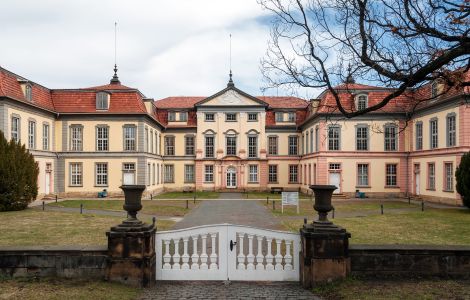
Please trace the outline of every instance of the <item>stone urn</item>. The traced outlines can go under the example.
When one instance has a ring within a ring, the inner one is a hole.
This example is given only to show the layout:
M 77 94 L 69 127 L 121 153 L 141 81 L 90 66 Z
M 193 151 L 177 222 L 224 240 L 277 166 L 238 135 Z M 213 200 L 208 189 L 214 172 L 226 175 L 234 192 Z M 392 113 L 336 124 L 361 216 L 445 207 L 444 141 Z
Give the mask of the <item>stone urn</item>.
M 141 221 L 137 219 L 137 214 L 142 208 L 142 194 L 145 189 L 145 185 L 123 185 L 119 187 L 124 191 L 125 200 L 123 208 L 128 214 L 127 219 L 122 222 L 123 223 L 112 229 L 119 227 L 119 230 L 124 230 L 134 228 L 134 229 L 139 228 L 143 226 L 148 226 Z
M 319 218 L 313 223 L 331 224 L 327 217 L 328 213 L 333 209 L 332 202 L 332 197 L 333 191 L 337 189 L 337 187 L 333 185 L 311 185 L 309 188 L 313 190 L 315 197 L 314 209 L 318 212 Z

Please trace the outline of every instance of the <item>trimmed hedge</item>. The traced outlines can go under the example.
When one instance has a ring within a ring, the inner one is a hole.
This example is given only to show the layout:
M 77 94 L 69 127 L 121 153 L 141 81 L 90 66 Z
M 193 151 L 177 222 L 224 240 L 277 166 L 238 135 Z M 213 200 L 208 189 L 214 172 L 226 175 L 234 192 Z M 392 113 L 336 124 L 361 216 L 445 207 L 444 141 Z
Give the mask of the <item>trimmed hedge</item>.
M 456 187 L 457 191 L 462 197 L 463 203 L 466 207 L 470 208 L 470 151 L 462 156 L 460 164 L 457 168 L 455 173 L 456 177 Z

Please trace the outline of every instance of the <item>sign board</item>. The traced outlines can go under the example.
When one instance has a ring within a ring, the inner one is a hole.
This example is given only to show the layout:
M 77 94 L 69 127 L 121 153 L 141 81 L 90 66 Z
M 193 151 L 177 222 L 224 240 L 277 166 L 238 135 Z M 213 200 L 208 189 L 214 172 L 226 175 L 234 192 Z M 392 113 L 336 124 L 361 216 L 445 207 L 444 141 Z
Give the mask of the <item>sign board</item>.
M 283 214 L 283 209 L 285 205 L 293 205 L 297 206 L 297 214 L 299 214 L 299 193 L 297 192 L 282 192 L 282 200 L 281 211 Z

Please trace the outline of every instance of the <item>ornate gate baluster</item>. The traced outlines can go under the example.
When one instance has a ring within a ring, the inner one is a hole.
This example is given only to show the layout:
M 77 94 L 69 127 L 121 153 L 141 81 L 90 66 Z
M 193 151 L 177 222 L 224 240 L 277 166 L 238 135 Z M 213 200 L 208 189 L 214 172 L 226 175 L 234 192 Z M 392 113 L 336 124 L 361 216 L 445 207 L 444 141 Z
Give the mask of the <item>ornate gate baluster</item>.
M 238 240 L 239 248 L 239 253 L 237 257 L 238 259 L 238 263 L 237 268 L 240 269 L 245 270 L 246 268 L 245 264 L 244 245 L 243 246 L 244 238 L 244 233 L 238 233 L 239 242 Z
M 254 270 L 255 268 L 254 264 L 253 245 L 253 236 L 252 234 L 248 234 L 248 243 L 249 241 L 248 248 L 248 252 L 249 250 L 247 257 L 247 270 Z
M 174 239 L 175 252 L 173 256 L 173 260 L 174 264 L 173 265 L 173 269 L 181 269 L 180 261 L 179 246 L 179 240 L 181 239 Z
M 282 240 L 278 238 L 277 237 L 276 242 L 277 246 L 275 260 L 275 270 L 283 270 L 282 263 L 281 246 Z
M 163 263 L 164 261 L 163 268 L 164 269 L 171 269 L 171 265 L 170 263 L 171 259 L 170 250 L 170 244 L 171 240 L 164 240 L 165 248 L 165 253 L 163 257 Z
M 273 260 L 272 249 L 272 242 L 273 238 L 269 237 L 266 237 L 267 243 L 267 247 L 266 264 L 266 270 L 270 270 L 268 271 L 274 270 Z
M 200 269 L 205 270 L 209 269 L 208 268 L 207 262 L 208 258 L 208 256 L 206 252 L 206 244 L 207 234 L 203 234 L 201 235 L 202 241 L 202 252 L 200 256 L 201 262 Z
M 193 253 L 191 257 L 192 264 L 191 265 L 191 269 L 195 270 L 200 268 L 198 263 L 199 257 L 198 253 L 197 248 L 198 235 L 194 235 L 196 236 L 192 236 L 193 244 Z
M 258 244 L 256 259 L 257 264 L 256 265 L 256 270 L 262 270 L 264 269 L 263 260 L 262 248 L 262 244 L 263 236 L 258 235 L 256 236 Z
M 285 264 L 284 269 L 290 271 L 293 269 L 292 261 L 292 257 L 290 253 L 292 240 L 285 240 L 286 246 L 286 254 L 284 257 Z
M 183 244 L 184 248 L 182 258 L 182 264 L 181 268 L 185 270 L 189 269 L 189 260 L 188 247 L 188 243 L 189 237 L 184 237 L 183 240 Z
M 217 234 L 216 233 L 212 233 L 211 236 L 211 243 L 212 249 L 210 257 L 211 262 L 210 267 L 210 269 L 217 269 L 218 266 L 216 262 L 217 262 L 216 244 L 216 238 Z

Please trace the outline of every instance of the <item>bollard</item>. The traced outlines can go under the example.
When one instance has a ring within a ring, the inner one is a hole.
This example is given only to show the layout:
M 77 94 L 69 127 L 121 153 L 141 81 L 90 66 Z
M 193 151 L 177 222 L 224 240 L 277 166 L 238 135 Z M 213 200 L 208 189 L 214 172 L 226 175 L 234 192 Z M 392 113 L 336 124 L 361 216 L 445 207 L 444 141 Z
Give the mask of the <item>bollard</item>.
M 56 204 L 58 201 L 58 197 L 59 196 L 55 195 L 55 200 Z
M 332 219 L 336 218 L 335 217 L 335 209 L 333 206 L 332 213 Z
M 150 199 L 152 202 L 153 198 L 153 194 L 150 194 Z
M 307 224 L 307 218 L 304 218 L 304 224 Z
M 45 203 L 46 202 L 42 201 L 42 209 L 44 212 L 45 208 Z
M 270 204 L 269 203 L 269 197 L 266 197 L 266 205 Z
M 421 204 L 421 210 L 424 211 L 424 201 L 422 201 Z
M 156 222 L 156 218 L 154 215 L 152 218 L 152 225 L 155 226 Z
M 275 200 L 273 200 L 272 203 L 273 208 L 272 208 L 274 212 L 275 208 Z
M 189 200 L 186 200 L 186 209 L 190 208 L 189 207 Z
M 196 202 L 196 196 L 194 194 L 193 200 L 193 204 L 197 203 Z
M 83 204 L 80 204 L 80 214 L 84 213 L 83 212 Z
M 383 216 L 384 213 L 383 204 L 381 204 L 381 213 Z
M 408 203 L 410 206 L 411 202 L 411 197 L 408 197 Z

